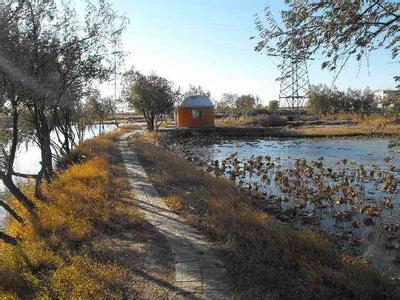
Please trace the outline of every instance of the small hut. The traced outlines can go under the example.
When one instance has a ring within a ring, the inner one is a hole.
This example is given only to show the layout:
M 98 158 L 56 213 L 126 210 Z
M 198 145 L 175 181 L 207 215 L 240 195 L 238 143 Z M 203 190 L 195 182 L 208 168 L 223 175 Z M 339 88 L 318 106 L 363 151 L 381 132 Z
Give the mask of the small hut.
M 185 98 L 183 102 L 178 105 L 175 109 L 175 125 L 178 127 L 214 127 L 214 105 L 210 99 L 206 96 L 194 95 Z

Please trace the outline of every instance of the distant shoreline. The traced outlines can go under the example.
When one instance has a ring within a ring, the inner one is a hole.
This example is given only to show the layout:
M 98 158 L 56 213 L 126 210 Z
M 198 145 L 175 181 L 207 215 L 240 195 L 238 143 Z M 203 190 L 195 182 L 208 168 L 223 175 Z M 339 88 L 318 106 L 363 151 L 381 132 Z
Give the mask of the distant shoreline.
M 378 130 L 371 128 L 366 129 L 355 126 L 337 127 L 325 126 L 327 127 L 306 126 L 308 127 L 296 127 L 296 128 L 284 126 L 285 127 L 221 127 L 199 128 L 162 128 L 158 131 L 162 133 L 169 133 L 175 135 L 182 135 L 191 134 L 196 135 L 200 134 L 204 135 L 211 134 L 215 134 L 226 137 L 270 137 L 293 138 L 335 138 L 354 137 L 373 138 L 375 137 L 388 138 L 400 136 L 400 126 L 396 126 L 395 128 L 385 128 Z

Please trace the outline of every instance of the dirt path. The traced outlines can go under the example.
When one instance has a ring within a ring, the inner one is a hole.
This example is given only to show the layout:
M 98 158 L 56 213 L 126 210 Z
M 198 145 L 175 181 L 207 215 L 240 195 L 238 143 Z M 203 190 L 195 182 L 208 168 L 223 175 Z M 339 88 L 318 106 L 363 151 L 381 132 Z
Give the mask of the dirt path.
M 185 223 L 184 220 L 170 210 L 159 196 L 157 192 L 148 179 L 133 150 L 127 145 L 127 138 L 133 133 L 127 133 L 121 137 L 119 146 L 125 163 L 130 184 L 137 198 L 138 208 L 143 211 L 147 219 L 167 240 L 175 260 L 175 276 L 176 294 L 177 298 L 204 299 L 229 299 L 229 290 L 224 281 L 226 271 L 221 262 L 213 254 L 211 248 L 203 237 L 194 229 Z

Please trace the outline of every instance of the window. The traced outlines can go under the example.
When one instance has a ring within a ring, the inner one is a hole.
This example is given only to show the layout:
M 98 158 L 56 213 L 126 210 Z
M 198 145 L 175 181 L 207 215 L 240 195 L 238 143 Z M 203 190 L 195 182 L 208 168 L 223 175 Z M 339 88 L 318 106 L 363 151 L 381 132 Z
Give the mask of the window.
M 193 109 L 192 112 L 192 118 L 195 119 L 203 119 L 203 111 L 201 110 L 197 110 Z

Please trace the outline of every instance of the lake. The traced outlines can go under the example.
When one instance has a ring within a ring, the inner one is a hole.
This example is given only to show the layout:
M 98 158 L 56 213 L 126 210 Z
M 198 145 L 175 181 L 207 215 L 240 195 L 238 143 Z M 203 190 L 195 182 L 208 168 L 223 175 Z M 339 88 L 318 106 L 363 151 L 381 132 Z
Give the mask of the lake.
M 400 160 L 399 156 L 395 156 L 393 161 L 386 163 L 385 159 L 395 154 L 394 148 L 390 147 L 392 140 L 380 138 L 361 139 L 351 138 L 343 138 L 303 139 L 298 138 L 294 139 L 269 139 L 223 140 L 217 143 L 209 145 L 198 145 L 193 148 L 193 152 L 209 159 L 218 160 L 224 159 L 232 153 L 237 152 L 239 158 L 248 158 L 252 156 L 264 155 L 268 155 L 275 159 L 279 156 L 283 162 L 287 159 L 292 160 L 298 158 L 304 158 L 308 160 L 316 160 L 322 156 L 326 164 L 334 164 L 338 161 L 345 159 L 356 161 L 359 164 L 363 164 L 367 166 L 372 166 L 376 165 L 384 167 L 393 164 L 399 165 Z
M 258 208 L 274 215 L 281 221 L 293 223 L 318 231 L 322 229 L 330 234 L 340 250 L 352 252 L 364 257 L 383 270 L 400 277 L 399 259 L 400 227 L 400 199 L 397 183 L 400 179 L 398 148 L 392 146 L 394 141 L 383 138 L 356 138 L 286 139 L 268 138 L 246 139 L 229 139 L 213 138 L 207 139 L 195 138 L 178 140 L 167 145 L 171 150 L 196 163 L 215 175 L 228 177 L 235 181 L 237 185 L 260 196 L 254 198 Z
M 40 166 L 41 156 L 39 147 L 33 143 L 27 143 L 29 144 L 22 143 L 18 149 L 14 166 L 14 171 L 22 173 L 31 174 L 36 174 L 40 171 Z M 95 125 L 88 127 L 85 131 L 84 138 L 86 139 L 91 138 L 97 135 L 101 132 L 108 132 L 114 130 L 117 126 L 113 124 L 107 124 L 103 126 Z M 7 216 L 3 208 L 0 207 L 0 228 L 4 223 Z M 0 181 L 0 197 L 5 197 L 6 189 Z

